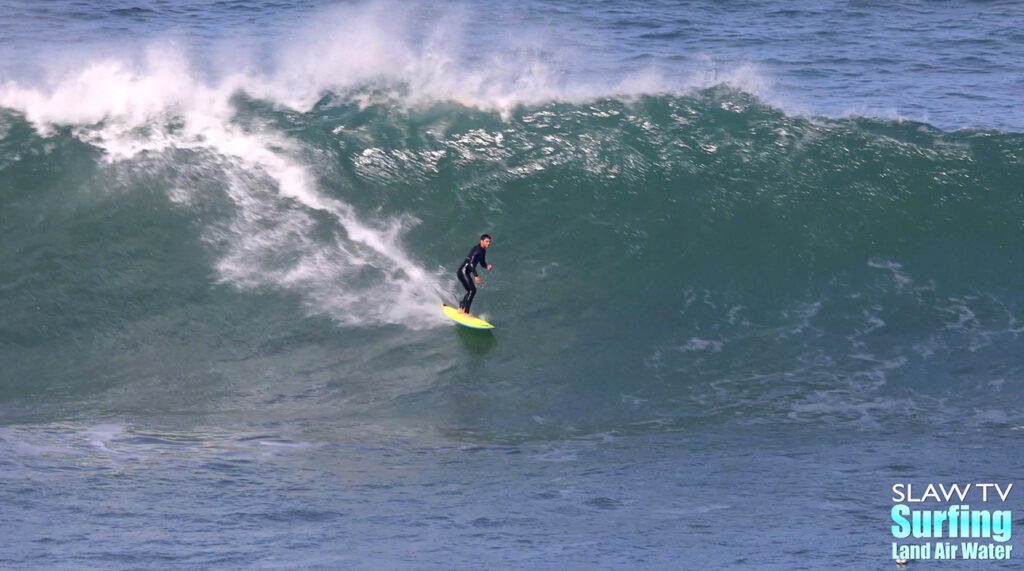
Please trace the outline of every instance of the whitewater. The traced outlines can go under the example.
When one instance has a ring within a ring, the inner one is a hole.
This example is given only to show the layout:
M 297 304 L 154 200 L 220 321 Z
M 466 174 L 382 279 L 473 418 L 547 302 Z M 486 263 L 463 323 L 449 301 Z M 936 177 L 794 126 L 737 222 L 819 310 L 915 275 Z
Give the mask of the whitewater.
M 0 530 L 0 566 L 7 568 L 760 568 L 893 566 L 889 492 L 894 483 L 1011 482 L 1021 469 L 1022 375 L 1024 118 L 1018 105 L 1024 38 L 1014 26 L 1024 14 L 1015 3 L 665 3 L 295 2 L 18 2 L 0 17 Z M 474 309 L 498 328 L 489 334 L 455 327 L 439 311 L 462 295 L 453 272 L 485 231 L 495 237 Z M 1006 561 L 959 561 L 966 568 L 1014 568 Z

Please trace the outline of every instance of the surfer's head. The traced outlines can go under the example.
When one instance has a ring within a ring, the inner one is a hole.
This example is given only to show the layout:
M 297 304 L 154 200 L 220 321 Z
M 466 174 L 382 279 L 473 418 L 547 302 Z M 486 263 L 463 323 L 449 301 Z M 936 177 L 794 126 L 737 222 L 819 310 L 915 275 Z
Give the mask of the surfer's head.
M 487 234 L 483 234 L 480 239 L 480 243 L 481 247 L 486 248 L 484 249 L 488 248 L 491 242 L 491 237 Z

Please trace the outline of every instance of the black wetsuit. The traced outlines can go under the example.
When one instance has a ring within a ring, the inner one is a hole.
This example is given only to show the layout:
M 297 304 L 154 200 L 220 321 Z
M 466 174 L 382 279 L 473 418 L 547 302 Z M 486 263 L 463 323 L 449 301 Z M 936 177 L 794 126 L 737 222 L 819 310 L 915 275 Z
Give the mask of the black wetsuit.
M 457 271 L 457 276 L 461 284 L 466 288 L 467 292 L 461 302 L 459 308 L 470 314 L 470 307 L 477 290 L 476 286 L 473 279 L 477 274 L 476 267 L 478 264 L 486 268 L 487 264 L 485 257 L 486 253 L 486 249 L 479 245 L 475 245 L 470 251 L 466 259 Z

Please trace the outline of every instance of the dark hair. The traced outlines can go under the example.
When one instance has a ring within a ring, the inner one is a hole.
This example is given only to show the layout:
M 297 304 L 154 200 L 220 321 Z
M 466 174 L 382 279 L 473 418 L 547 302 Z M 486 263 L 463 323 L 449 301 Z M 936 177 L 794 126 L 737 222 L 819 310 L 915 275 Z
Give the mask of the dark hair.
M 490 239 L 491 237 L 491 236 L 487 234 L 483 234 L 480 238 L 481 242 L 482 241 L 486 239 Z

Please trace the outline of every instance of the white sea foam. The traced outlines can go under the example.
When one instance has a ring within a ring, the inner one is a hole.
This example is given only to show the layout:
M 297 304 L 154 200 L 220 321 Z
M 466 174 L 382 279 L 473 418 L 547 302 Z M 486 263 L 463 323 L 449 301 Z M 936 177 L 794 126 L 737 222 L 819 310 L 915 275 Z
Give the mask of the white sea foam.
M 912 284 L 912 280 L 904 273 L 902 264 L 898 263 L 894 261 L 876 258 L 870 258 L 867 263 L 868 267 L 890 271 L 897 290 L 904 290 Z
M 115 453 L 117 452 L 109 447 L 110 442 L 116 438 L 125 434 L 125 427 L 121 425 L 109 424 L 102 424 L 93 426 L 85 430 L 84 434 L 88 439 L 91 445 L 106 452 Z
M 724 343 L 720 341 L 701 339 L 693 336 L 687 343 L 676 348 L 679 352 L 710 352 L 714 353 L 721 352 L 724 346 Z

